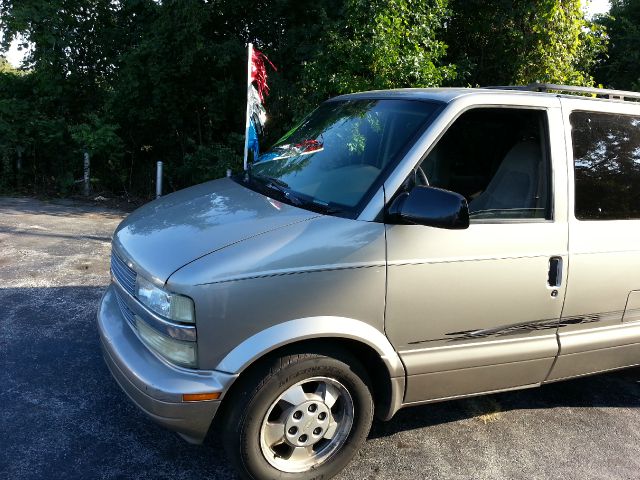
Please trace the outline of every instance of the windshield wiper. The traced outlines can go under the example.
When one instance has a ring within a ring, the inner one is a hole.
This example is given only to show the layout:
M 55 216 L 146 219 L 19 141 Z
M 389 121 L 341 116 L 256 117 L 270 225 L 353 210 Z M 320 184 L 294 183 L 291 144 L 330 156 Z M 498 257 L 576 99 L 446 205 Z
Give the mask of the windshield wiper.
M 262 186 L 270 190 L 274 190 L 278 192 L 287 199 L 291 199 L 292 195 L 292 192 L 287 183 L 277 178 L 265 175 L 254 174 L 250 174 L 249 178 L 254 180 Z
M 287 198 L 295 197 L 295 201 L 298 206 L 320 213 L 327 214 L 340 214 L 343 210 L 330 205 L 328 203 L 298 195 L 290 192 L 289 196 Z
M 343 210 L 330 206 L 328 203 L 319 201 L 305 195 L 296 192 L 290 189 L 288 184 L 281 179 L 265 175 L 249 173 L 249 178 L 255 182 L 268 189 L 277 191 L 288 201 L 292 204 L 299 207 L 325 214 L 334 214 L 341 213 Z

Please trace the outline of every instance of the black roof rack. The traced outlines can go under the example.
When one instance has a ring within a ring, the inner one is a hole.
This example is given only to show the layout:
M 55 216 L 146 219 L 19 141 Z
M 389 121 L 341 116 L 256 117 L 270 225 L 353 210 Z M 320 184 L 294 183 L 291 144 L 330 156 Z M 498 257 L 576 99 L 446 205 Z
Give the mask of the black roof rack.
M 595 95 L 600 98 L 605 98 L 613 100 L 631 100 L 636 101 L 640 100 L 640 92 L 627 91 L 576 86 L 561 85 L 537 82 L 522 86 L 496 86 L 484 87 L 490 89 L 498 89 L 523 91 L 546 92 L 552 91 L 564 93 L 571 93 Z

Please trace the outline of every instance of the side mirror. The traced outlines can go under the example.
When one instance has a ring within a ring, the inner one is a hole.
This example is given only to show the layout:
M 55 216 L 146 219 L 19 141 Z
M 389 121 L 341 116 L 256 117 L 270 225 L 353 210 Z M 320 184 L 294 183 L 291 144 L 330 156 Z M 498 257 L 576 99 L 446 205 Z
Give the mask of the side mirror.
M 467 201 L 462 195 L 446 190 L 425 186 L 416 186 L 410 192 L 401 194 L 393 201 L 388 210 L 388 215 L 393 219 L 399 220 L 405 223 L 417 224 L 447 229 L 466 229 L 469 225 L 469 213 Z

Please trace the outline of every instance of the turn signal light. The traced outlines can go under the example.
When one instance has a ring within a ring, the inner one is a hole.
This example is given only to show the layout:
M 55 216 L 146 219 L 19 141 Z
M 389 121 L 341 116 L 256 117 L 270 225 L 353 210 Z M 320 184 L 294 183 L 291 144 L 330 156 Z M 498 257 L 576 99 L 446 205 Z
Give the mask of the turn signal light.
M 211 393 L 188 394 L 183 394 L 182 399 L 184 402 L 201 401 L 211 400 L 215 400 L 219 399 L 221 395 L 220 392 L 209 392 Z

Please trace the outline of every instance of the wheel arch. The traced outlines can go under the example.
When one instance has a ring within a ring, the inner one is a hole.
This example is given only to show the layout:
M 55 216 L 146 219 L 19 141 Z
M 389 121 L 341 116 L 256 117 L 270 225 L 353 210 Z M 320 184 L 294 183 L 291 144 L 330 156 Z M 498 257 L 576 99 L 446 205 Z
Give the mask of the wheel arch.
M 405 392 L 405 369 L 397 353 L 384 334 L 372 326 L 361 321 L 340 317 L 309 317 L 281 323 L 264 330 L 248 338 L 236 347 L 216 366 L 216 370 L 227 372 L 241 377 L 253 366 L 275 357 L 288 354 L 292 352 L 312 351 L 323 347 L 340 348 L 355 355 L 359 359 L 371 378 L 377 417 L 386 420 L 390 419 L 401 406 Z M 236 379 L 228 390 L 233 389 Z

